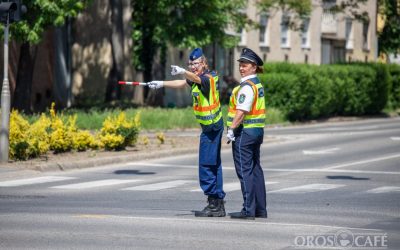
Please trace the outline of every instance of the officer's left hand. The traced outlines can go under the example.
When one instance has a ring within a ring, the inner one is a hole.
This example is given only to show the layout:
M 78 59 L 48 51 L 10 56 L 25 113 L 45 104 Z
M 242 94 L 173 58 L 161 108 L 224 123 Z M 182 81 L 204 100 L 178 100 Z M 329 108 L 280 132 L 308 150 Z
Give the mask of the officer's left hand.
M 171 65 L 171 75 L 175 75 L 184 74 L 186 70 L 185 69 L 175 65 Z
M 227 132 L 227 136 L 228 142 L 233 141 L 235 141 L 235 138 L 233 130 L 234 129 L 228 128 Z

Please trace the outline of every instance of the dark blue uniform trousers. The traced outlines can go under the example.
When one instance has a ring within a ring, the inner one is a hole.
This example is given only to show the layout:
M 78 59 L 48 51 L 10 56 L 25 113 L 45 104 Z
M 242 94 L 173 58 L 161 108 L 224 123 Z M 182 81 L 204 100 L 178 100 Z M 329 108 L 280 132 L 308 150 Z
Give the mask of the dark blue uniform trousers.
M 260 164 L 260 147 L 263 141 L 263 132 L 258 134 L 246 132 L 247 129 L 243 129 L 236 137 L 232 145 L 233 156 L 236 172 L 241 184 L 241 188 L 244 202 L 242 212 L 244 215 L 251 216 L 262 216 L 267 215 L 266 204 L 266 194 L 264 174 Z
M 223 178 L 220 151 L 221 153 L 221 140 L 224 128 L 222 126 L 221 129 L 216 130 L 207 132 L 202 132 L 200 136 L 199 163 L 199 177 L 200 185 L 205 195 L 210 196 L 214 198 L 222 199 L 225 197 L 225 193 L 223 190 Z

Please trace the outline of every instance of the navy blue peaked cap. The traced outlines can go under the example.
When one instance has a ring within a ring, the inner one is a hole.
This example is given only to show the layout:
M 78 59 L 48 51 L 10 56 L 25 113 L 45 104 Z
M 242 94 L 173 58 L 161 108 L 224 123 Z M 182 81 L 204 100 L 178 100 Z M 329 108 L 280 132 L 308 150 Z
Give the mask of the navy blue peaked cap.
M 248 48 L 243 48 L 242 51 L 240 58 L 237 60 L 240 62 L 250 62 L 256 64 L 257 66 L 261 66 L 263 65 L 263 61 L 262 60 L 255 52 Z
M 195 48 L 191 53 L 189 56 L 189 58 L 191 61 L 195 60 L 199 58 L 203 55 L 203 52 L 201 48 Z

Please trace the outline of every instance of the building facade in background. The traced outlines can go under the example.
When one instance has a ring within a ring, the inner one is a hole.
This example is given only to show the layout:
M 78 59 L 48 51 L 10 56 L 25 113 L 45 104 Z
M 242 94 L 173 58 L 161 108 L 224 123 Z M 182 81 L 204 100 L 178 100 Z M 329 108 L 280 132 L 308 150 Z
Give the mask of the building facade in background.
M 340 0 L 312 0 L 312 11 L 310 16 L 302 20 L 297 20 L 299 30 L 294 30 L 289 28 L 289 23 L 294 20 L 294 15 L 290 13 L 283 13 L 282 11 L 266 12 L 260 12 L 256 6 L 255 0 L 249 0 L 247 7 L 246 12 L 249 17 L 260 25 L 260 29 L 254 30 L 242 30 L 239 45 L 235 48 L 233 58 L 238 59 L 243 47 L 248 47 L 254 50 L 266 62 L 290 62 L 294 63 L 325 64 L 356 61 L 369 62 L 377 60 L 378 47 L 376 26 L 377 20 L 377 0 L 370 0 L 364 5 L 360 5 L 359 12 L 367 11 L 369 18 L 369 22 L 361 22 L 356 20 L 346 13 L 334 14 L 328 10 L 332 5 L 340 3 Z M 235 69 L 234 77 L 240 79 L 239 73 Z

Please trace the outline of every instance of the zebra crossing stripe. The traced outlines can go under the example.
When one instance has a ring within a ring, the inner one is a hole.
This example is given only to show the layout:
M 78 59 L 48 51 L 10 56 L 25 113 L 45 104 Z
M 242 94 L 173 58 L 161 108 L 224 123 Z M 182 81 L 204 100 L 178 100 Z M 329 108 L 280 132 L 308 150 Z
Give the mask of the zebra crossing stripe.
M 103 180 L 87 182 L 72 184 L 56 186 L 51 187 L 51 188 L 60 189 L 84 189 L 91 188 L 108 186 L 122 184 L 136 182 L 141 180 L 130 180 L 110 179 L 106 179 L 108 180 Z
M 368 193 L 372 193 L 376 194 L 381 193 L 398 192 L 400 192 L 400 187 L 396 186 L 385 186 L 381 187 L 373 189 L 366 191 Z
M 140 191 L 155 191 L 165 189 L 173 188 L 184 185 L 185 184 L 190 182 L 194 182 L 195 181 L 187 180 L 177 180 L 173 181 L 163 182 L 145 185 L 142 185 L 133 187 L 121 189 L 121 190 Z
M 17 180 L 7 181 L 0 182 L 0 187 L 13 187 L 29 185 L 46 183 L 53 182 L 62 181 L 67 180 L 76 179 L 75 177 L 71 177 L 51 176 L 43 176 L 45 177 L 40 177 L 24 179 Z
M 267 193 L 305 193 L 312 192 L 323 191 L 327 190 L 342 187 L 346 185 L 334 184 L 310 184 L 308 185 L 297 186 L 293 187 L 280 189 L 278 190 L 270 191 Z

